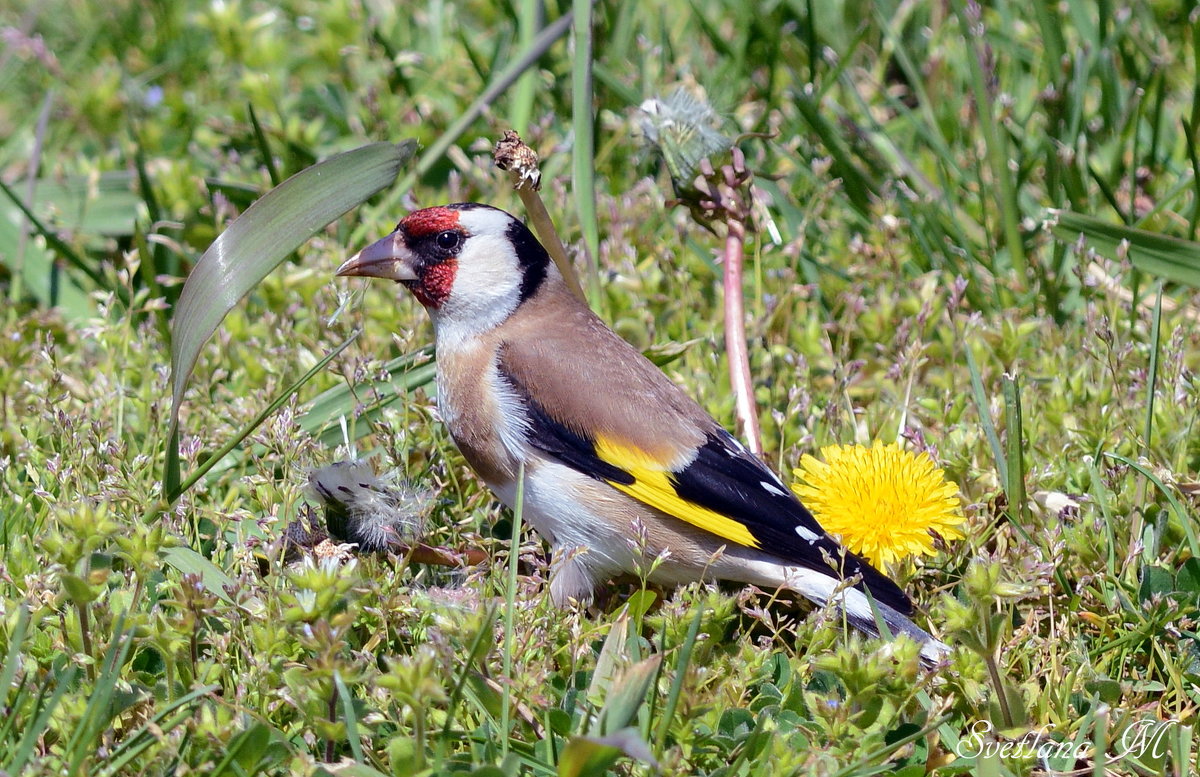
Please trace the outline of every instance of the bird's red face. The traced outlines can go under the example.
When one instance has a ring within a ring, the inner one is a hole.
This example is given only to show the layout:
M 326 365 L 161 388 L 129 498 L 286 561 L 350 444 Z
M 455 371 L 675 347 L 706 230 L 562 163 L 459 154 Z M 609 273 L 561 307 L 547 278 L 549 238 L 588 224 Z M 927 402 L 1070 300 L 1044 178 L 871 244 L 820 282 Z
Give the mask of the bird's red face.
M 459 265 L 458 256 L 467 238 L 467 233 L 460 221 L 460 210 L 449 207 L 436 207 L 416 211 L 400 221 L 393 233 L 358 253 L 340 267 L 337 274 L 343 276 L 361 276 L 391 279 L 403 283 L 426 308 L 439 309 L 451 295 Z
M 460 203 L 418 210 L 403 218 L 391 234 L 354 255 L 337 270 L 338 275 L 391 279 L 405 285 L 431 314 L 437 331 L 439 347 L 499 324 L 540 287 L 546 277 L 557 274 L 545 250 L 522 223 L 504 211 L 472 203 Z

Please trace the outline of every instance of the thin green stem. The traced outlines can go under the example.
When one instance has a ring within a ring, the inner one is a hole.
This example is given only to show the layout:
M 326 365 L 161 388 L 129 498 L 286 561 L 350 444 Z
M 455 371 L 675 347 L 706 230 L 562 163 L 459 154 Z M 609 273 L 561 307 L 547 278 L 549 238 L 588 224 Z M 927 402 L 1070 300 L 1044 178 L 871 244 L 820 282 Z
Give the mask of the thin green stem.
M 596 208 L 594 165 L 594 126 L 592 64 L 593 39 L 592 30 L 592 14 L 593 0 L 573 0 L 575 55 L 572 70 L 572 121 L 574 140 L 572 150 L 573 190 L 585 252 L 588 294 L 593 308 L 597 308 L 601 303 L 598 269 L 599 233 Z
M 508 561 L 504 624 L 504 640 L 502 661 L 503 669 L 503 685 L 500 734 L 502 756 L 507 757 L 509 750 L 509 735 L 511 724 L 512 657 L 515 641 L 516 597 L 525 483 L 525 473 L 524 462 L 520 463 L 517 475 L 517 489 L 514 508 Z
M 400 199 L 411 190 L 415 183 L 439 162 L 447 151 L 483 113 L 486 109 L 518 79 L 521 74 L 531 67 L 570 29 L 573 15 L 569 12 L 542 29 L 529 48 L 523 52 L 500 72 L 479 96 L 437 139 L 418 160 L 413 169 L 371 212 L 376 213 L 391 214 L 396 208 Z M 361 244 L 369 230 L 373 229 L 375 219 L 363 218 L 351 236 L 350 244 Z
M 1028 267 L 1020 230 L 1020 211 L 1013 174 L 1009 167 L 1009 143 L 996 121 L 992 108 L 994 101 L 988 85 L 989 74 L 984 72 L 985 32 L 978 10 L 969 11 L 963 0 L 954 0 L 954 7 L 960 23 L 966 31 L 972 51 L 967 58 L 969 65 L 973 95 L 981 132 L 983 137 L 992 178 L 999 191 L 996 198 L 1006 245 L 1019 289 L 1026 288 Z

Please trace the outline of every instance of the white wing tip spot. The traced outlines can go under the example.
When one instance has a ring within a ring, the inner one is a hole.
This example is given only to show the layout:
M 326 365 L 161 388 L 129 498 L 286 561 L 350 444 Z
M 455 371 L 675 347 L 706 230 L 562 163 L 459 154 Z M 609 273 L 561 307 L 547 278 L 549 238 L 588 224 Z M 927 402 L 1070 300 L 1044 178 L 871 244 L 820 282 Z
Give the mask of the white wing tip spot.
M 796 533 L 810 544 L 814 544 L 821 537 L 803 525 L 799 525 L 795 527 Z
M 767 481 L 760 481 L 760 486 L 769 493 L 779 496 L 787 496 L 786 492 L 780 489 L 779 487 L 772 483 Z

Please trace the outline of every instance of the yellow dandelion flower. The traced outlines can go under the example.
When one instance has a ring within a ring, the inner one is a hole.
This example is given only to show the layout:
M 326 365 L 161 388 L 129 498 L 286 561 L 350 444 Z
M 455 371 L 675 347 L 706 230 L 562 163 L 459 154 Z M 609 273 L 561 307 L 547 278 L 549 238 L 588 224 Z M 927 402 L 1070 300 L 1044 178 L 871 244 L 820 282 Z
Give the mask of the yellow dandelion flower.
M 958 528 L 963 520 L 955 485 L 946 481 L 944 473 L 927 454 L 915 455 L 894 443 L 885 445 L 877 440 L 871 448 L 856 445 L 830 446 L 821 449 L 822 462 L 806 454 L 793 474 L 799 479 L 792 487 L 826 531 L 840 536 L 849 550 L 865 558 L 877 568 L 916 554 L 934 555 L 933 532 L 946 539 L 960 539 L 964 536 Z

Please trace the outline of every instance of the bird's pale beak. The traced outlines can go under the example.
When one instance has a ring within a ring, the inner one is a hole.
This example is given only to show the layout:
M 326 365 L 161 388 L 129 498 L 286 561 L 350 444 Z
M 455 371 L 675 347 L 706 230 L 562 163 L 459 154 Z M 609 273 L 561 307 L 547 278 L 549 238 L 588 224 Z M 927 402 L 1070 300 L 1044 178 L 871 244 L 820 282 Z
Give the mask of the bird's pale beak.
M 398 230 L 363 249 L 351 257 L 338 268 L 336 275 L 370 277 L 402 281 L 409 281 L 418 279 L 413 267 L 414 256 Z

